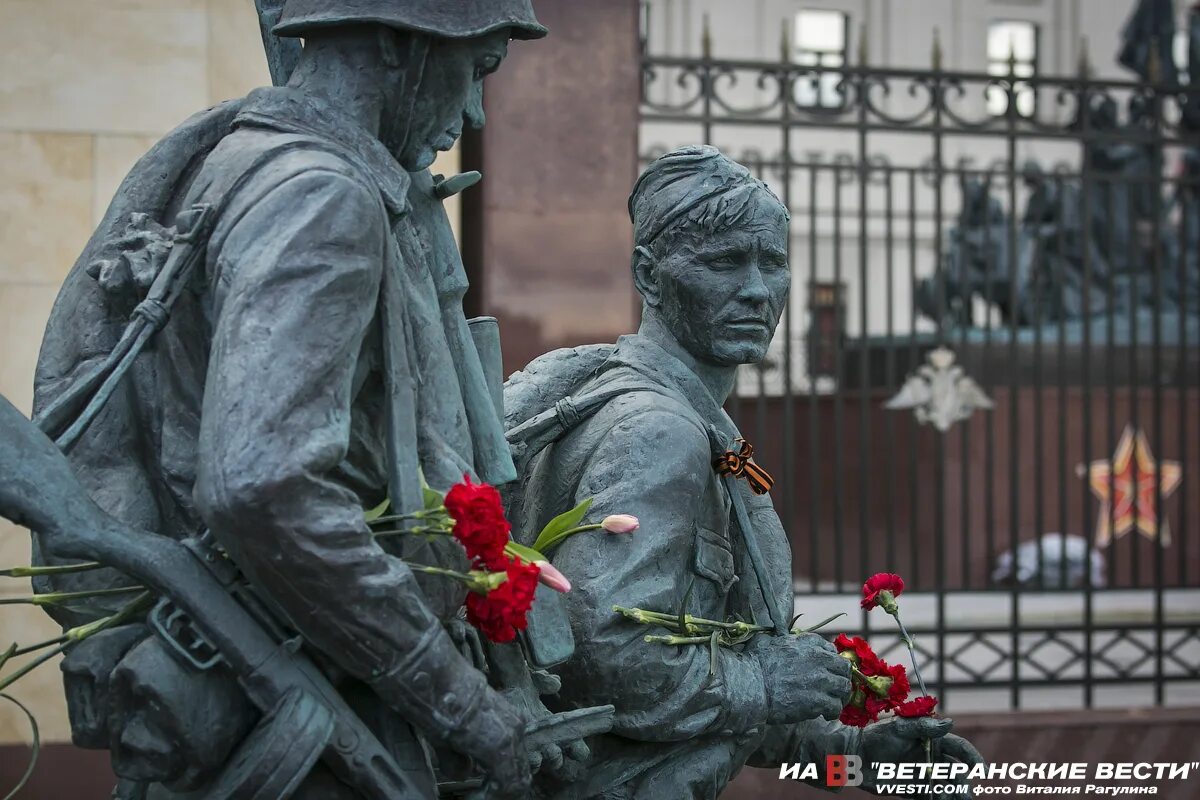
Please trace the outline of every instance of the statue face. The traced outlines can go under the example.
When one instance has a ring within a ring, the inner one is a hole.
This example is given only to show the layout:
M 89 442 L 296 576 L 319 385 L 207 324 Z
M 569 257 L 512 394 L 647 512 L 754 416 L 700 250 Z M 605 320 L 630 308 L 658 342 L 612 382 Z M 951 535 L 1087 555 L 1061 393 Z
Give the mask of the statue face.
M 484 77 L 497 69 L 507 53 L 509 29 L 503 29 L 481 37 L 467 40 L 436 39 L 432 42 L 412 109 L 396 109 L 397 113 L 407 116 L 406 137 L 395 156 L 406 169 L 413 171 L 426 168 L 435 160 L 437 152 L 449 150 L 461 136 L 465 123 L 477 129 L 483 126 L 484 118 L 482 94 Z
M 740 225 L 707 235 L 682 235 L 656 266 L 654 283 L 658 296 L 650 303 L 681 345 L 699 361 L 724 366 L 759 362 L 764 358 L 789 294 L 790 274 L 787 256 L 788 223 L 784 212 L 774 200 L 760 193 L 748 219 Z

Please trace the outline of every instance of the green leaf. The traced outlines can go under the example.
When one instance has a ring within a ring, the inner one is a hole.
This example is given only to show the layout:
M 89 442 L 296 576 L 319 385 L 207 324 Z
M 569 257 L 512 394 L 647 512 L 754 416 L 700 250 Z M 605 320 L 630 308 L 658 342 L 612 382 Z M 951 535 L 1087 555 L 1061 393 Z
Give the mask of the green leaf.
M 439 508 L 444 505 L 444 497 L 442 494 L 428 486 L 423 486 L 422 490 L 424 510 L 433 510 Z
M 372 509 L 364 511 L 364 518 L 367 523 L 370 523 L 384 515 L 390 505 L 390 499 L 385 498 L 384 501 Z
M 508 555 L 519 557 L 530 564 L 539 561 L 550 561 L 547 557 L 539 551 L 510 540 L 505 547 L 505 551 Z
M 579 525 L 592 505 L 593 499 L 589 498 L 574 508 L 557 516 L 546 525 L 536 539 L 533 548 L 541 552 L 545 552 L 552 546 L 559 543 L 566 533 Z
M 693 592 L 695 583 L 693 578 L 689 583 L 678 612 L 678 622 L 681 632 L 686 634 L 690 633 L 687 622 L 687 607 Z
M 813 632 L 841 617 L 846 615 L 845 611 L 831 616 L 807 628 L 794 628 L 792 632 L 795 633 L 804 633 Z M 796 622 L 793 619 L 793 624 Z M 799 616 L 797 615 L 797 620 Z

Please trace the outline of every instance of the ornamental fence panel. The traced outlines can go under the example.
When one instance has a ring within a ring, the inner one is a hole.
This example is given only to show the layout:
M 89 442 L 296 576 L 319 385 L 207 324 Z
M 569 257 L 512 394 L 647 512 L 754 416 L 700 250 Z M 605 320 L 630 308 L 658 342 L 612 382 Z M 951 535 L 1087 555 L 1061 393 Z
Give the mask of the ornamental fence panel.
M 792 296 L 766 361 L 742 369 L 728 409 L 777 481 L 773 499 L 792 537 L 798 611 L 842 609 L 865 577 L 877 571 L 900 572 L 914 597 L 906 607 L 928 672 L 948 708 L 981 708 L 1200 703 L 1200 284 L 1200 85 L 1094 80 L 1083 62 L 1076 76 L 1056 78 L 950 72 L 940 68 L 936 51 L 932 70 L 643 56 L 641 162 L 682 144 L 712 143 L 751 168 L 791 209 Z M 900 655 L 886 622 L 856 612 L 849 624 Z

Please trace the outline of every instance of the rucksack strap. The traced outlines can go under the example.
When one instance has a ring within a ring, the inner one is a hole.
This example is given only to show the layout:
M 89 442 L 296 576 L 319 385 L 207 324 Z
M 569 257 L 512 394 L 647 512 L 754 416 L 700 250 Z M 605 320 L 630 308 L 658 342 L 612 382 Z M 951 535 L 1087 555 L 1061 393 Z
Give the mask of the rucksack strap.
M 635 391 L 651 391 L 662 393 L 662 389 L 643 379 L 629 378 L 616 381 L 614 385 L 606 386 L 575 396 L 569 395 L 562 397 L 547 409 L 506 432 L 506 438 L 512 451 L 518 474 L 524 474 L 526 465 L 539 453 L 595 414 L 615 397 Z
M 264 164 L 283 153 L 301 146 L 311 146 L 309 140 L 288 142 L 260 153 L 222 195 L 219 204 L 197 203 L 179 213 L 175 221 L 176 232 L 170 252 L 143 299 L 134 309 L 116 345 L 102 362 L 75 381 L 33 421 L 65 452 L 70 450 L 102 410 L 134 363 L 157 332 L 167 325 L 172 310 L 207 252 L 208 243 L 216 223 L 231 201 Z

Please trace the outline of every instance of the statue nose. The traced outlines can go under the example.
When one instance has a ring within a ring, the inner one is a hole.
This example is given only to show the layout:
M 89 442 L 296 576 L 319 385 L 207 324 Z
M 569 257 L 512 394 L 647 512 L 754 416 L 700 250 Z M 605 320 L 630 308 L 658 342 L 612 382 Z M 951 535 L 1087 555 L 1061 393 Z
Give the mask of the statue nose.
M 485 123 L 486 118 L 483 106 L 483 84 L 480 80 L 474 86 L 464 108 L 463 116 L 467 123 L 470 127 L 477 130 L 483 128 Z
M 741 295 L 744 300 L 764 305 L 770 298 L 770 292 L 764 280 L 760 268 L 755 264 L 750 267 L 750 273 L 742 286 Z

